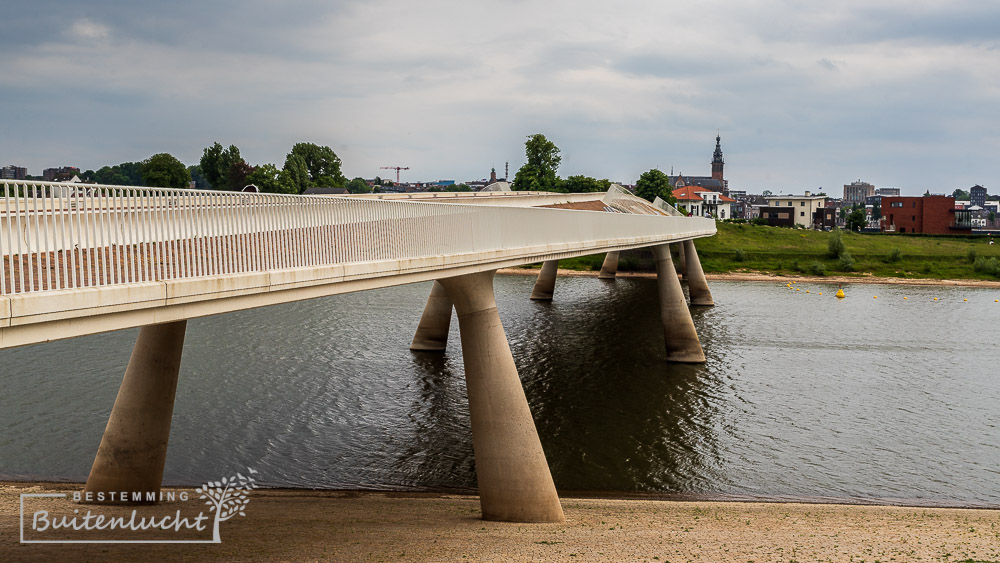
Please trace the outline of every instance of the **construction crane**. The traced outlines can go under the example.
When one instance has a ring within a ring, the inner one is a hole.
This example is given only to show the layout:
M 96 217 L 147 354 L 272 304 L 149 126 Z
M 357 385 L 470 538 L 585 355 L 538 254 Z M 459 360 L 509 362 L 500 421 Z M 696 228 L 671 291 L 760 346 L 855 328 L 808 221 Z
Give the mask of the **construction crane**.
M 397 177 L 396 183 L 399 184 L 400 182 L 400 170 L 409 170 L 409 167 L 391 166 L 381 166 L 380 169 L 388 169 L 396 171 Z

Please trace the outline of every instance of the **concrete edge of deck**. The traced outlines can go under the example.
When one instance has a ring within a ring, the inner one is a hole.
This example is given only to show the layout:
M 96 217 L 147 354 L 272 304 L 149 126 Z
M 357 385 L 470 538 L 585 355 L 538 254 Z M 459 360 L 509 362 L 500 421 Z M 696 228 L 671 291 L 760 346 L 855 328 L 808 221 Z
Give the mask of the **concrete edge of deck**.
M 300 300 L 450 277 L 528 263 L 643 247 L 715 234 L 713 229 L 674 234 L 667 237 L 638 237 L 624 241 L 586 241 L 575 244 L 563 244 L 455 255 L 301 268 L 122 285 L 28 293 L 0 297 L 0 349 L 152 324 L 168 322 Z

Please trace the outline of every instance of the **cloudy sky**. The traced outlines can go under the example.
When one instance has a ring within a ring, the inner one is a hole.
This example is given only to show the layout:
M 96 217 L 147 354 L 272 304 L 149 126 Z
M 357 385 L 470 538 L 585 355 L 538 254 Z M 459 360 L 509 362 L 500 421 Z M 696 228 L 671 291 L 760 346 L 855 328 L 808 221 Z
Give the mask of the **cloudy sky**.
M 716 132 L 721 134 L 731 188 L 793 192 L 821 188 L 840 195 L 843 184 L 859 179 L 915 194 L 981 185 L 1000 193 L 1000 3 L 962 0 L 724 1 L 415 1 L 398 0 L 261 2 L 256 0 L 158 2 L 33 0 L 6 6 L 0 42 L 0 163 L 27 166 L 31 175 L 61 164 L 91 169 L 168 152 L 193 165 L 212 141 L 237 145 L 250 164 L 281 163 L 295 141 L 330 145 L 342 159 L 346 176 L 391 176 L 380 165 L 410 166 L 403 180 L 477 179 L 510 161 L 511 175 L 523 163 L 525 135 L 542 132 L 562 149 L 561 176 L 581 174 L 631 183 L 649 168 L 708 176 Z

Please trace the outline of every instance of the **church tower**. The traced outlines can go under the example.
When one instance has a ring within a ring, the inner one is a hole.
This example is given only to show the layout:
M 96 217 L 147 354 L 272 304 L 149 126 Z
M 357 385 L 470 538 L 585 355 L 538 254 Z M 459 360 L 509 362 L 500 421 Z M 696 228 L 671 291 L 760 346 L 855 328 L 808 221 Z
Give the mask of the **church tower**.
M 723 155 L 721 147 L 721 135 L 717 135 L 716 139 L 717 140 L 712 162 L 712 178 L 721 182 L 724 182 L 724 172 L 723 174 L 724 164 Z

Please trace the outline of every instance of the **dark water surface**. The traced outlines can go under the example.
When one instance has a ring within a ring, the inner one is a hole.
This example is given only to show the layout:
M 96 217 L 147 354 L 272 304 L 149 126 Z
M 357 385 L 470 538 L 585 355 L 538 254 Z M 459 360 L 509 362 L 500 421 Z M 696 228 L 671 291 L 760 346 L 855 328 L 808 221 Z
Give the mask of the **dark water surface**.
M 1000 308 L 996 289 L 853 285 L 842 302 L 833 298 L 834 286 L 809 285 L 792 292 L 782 283 L 712 283 L 717 307 L 694 309 L 694 317 L 709 362 L 696 366 L 666 364 L 654 279 L 621 279 L 610 283 L 587 277 L 559 278 L 554 303 L 529 302 L 533 277 L 497 276 L 497 294 L 501 314 L 556 483 L 560 489 L 785 498 L 877 500 L 933 504 L 1000 505 Z M 431 285 L 417 284 L 196 319 L 189 323 L 165 475 L 167 484 L 196 484 L 250 465 L 267 485 L 326 488 L 473 488 L 475 477 L 458 333 L 455 321 L 447 354 L 413 353 L 407 349 Z M 85 480 L 136 336 L 132 330 L 0 352 L 0 478 Z

